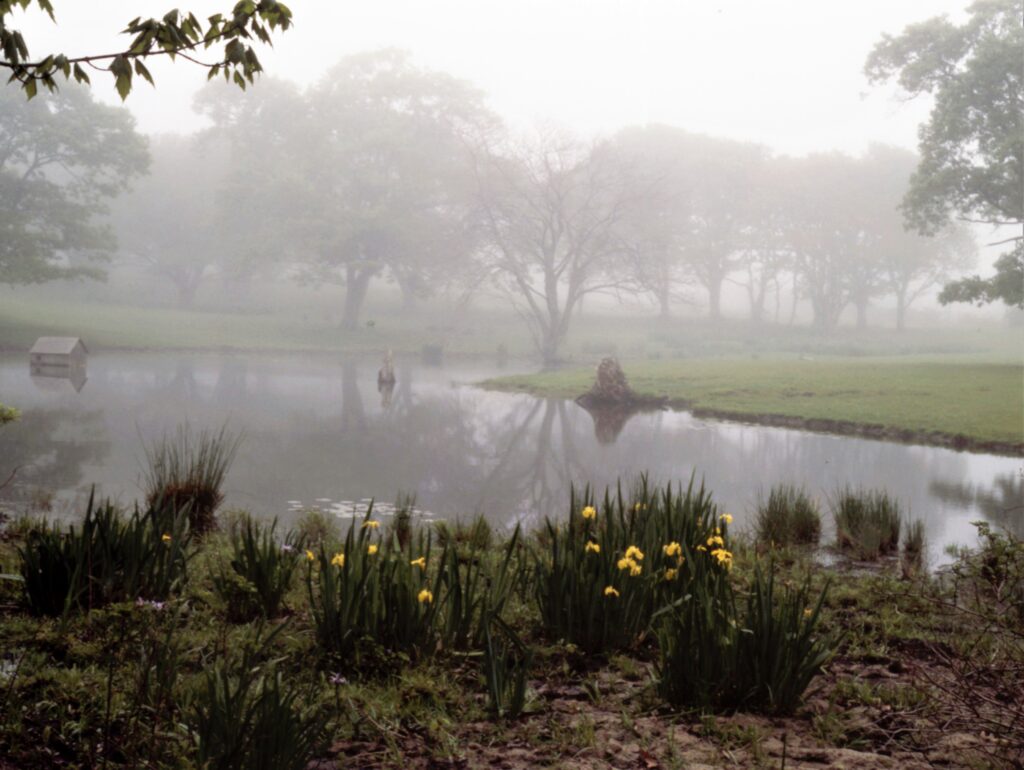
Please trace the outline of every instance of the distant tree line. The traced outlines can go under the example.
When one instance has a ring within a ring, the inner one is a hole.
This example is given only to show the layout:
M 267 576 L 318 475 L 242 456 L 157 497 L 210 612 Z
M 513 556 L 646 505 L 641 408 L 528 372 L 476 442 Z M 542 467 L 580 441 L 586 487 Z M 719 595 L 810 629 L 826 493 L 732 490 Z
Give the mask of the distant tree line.
M 398 285 L 407 307 L 436 292 L 464 299 L 485 287 L 502 291 L 522 315 L 544 360 L 556 360 L 570 326 L 588 294 L 648 296 L 666 318 L 678 304 L 704 298 L 711 318 L 719 317 L 724 285 L 744 287 L 752 320 L 793 320 L 798 300 L 809 303 L 816 328 L 829 331 L 851 305 L 862 327 L 872 301 L 893 297 L 899 329 L 911 304 L 975 262 L 975 244 L 963 221 L 1021 223 L 1021 112 L 966 127 L 923 127 L 920 154 L 875 144 L 860 158 L 832 152 L 795 158 L 774 155 L 762 146 L 690 133 L 671 126 L 631 127 L 600 141 L 588 143 L 553 131 L 514 136 L 486 106 L 485 94 L 463 80 L 415 66 L 404 53 L 390 50 L 348 57 L 308 89 L 266 77 L 248 94 L 211 82 L 195 101 L 211 127 L 190 137 L 157 136 L 149 145 L 149 174 L 113 206 L 121 253 L 145 264 L 175 286 L 181 305 L 191 304 L 201 283 L 215 272 L 237 285 L 259 275 L 344 285 L 342 327 L 356 330 L 371 282 L 382 279 Z M 108 231 L 94 223 L 110 196 L 147 166 L 147 153 L 125 113 L 95 104 L 84 91 L 65 86 L 59 93 L 16 106 L 10 89 L 0 95 L 0 234 L 0 284 L 88 274 L 113 248 Z M 869 58 L 867 72 L 876 81 L 897 75 L 909 92 L 929 91 L 928 55 L 947 63 L 953 53 L 931 50 L 945 40 L 965 62 L 938 84 L 971 74 L 971 45 L 996 47 L 984 56 L 996 103 L 972 108 L 999 112 L 1021 94 L 1001 85 L 1020 76 L 989 61 L 1022 53 L 1019 25 L 1005 24 L 1007 3 L 980 3 L 964 29 L 949 26 L 883 40 Z M 951 284 L 941 294 L 945 301 L 999 299 L 1019 306 L 1020 296 L 1000 290 L 1020 264 L 1020 240 L 1006 256 L 1012 274 Z M 955 157 L 948 147 L 958 141 L 975 148 Z

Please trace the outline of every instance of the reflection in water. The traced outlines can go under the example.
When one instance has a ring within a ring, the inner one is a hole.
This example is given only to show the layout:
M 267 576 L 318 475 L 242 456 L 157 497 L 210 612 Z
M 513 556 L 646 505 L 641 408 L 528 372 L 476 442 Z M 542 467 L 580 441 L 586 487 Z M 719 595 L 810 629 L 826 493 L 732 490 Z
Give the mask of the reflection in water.
M 616 441 L 629 419 L 639 411 L 636 406 L 623 403 L 602 402 L 604 403 L 590 403 L 580 404 L 581 408 L 588 412 L 593 420 L 595 437 L 600 444 L 611 444 Z
M 246 507 L 259 514 L 288 516 L 288 500 L 357 500 L 370 497 L 392 502 L 399 493 L 415 494 L 419 507 L 445 517 L 483 512 L 495 523 L 539 523 L 545 515 L 563 512 L 571 482 L 599 487 L 648 471 L 654 481 L 703 479 L 722 506 L 742 519 L 750 514 L 759 492 L 778 482 L 800 483 L 825 502 L 841 485 L 883 487 L 897 495 L 913 515 L 925 522 L 934 554 L 946 543 L 972 541 L 971 520 L 983 517 L 1021 533 L 1022 482 L 1019 460 L 700 419 L 678 412 L 639 413 L 630 417 L 591 415 L 571 401 L 486 392 L 451 381 L 475 382 L 494 373 L 492 368 L 470 366 L 439 368 L 398 361 L 393 388 L 377 390 L 381 398 L 365 400 L 377 385 L 377 367 L 367 362 L 334 362 L 321 358 L 242 358 L 234 356 L 96 355 L 90 361 L 90 384 L 81 393 L 40 391 L 32 385 L 21 357 L 0 357 L 0 395 L 23 410 L 23 419 L 0 430 L 0 482 L 14 465 L 27 466 L 19 493 L 9 487 L 0 494 L 9 499 L 38 484 L 70 500 L 90 483 L 125 502 L 139 497 L 141 445 L 186 419 L 196 427 L 217 427 L 226 422 L 244 433 L 243 445 L 226 482 L 227 505 Z
M 931 483 L 931 490 L 935 496 L 948 503 L 964 508 L 973 506 L 979 509 L 990 522 L 1013 533 L 1019 537 L 1024 537 L 1024 469 L 1015 473 L 997 475 L 990 487 L 969 483 L 938 480 Z

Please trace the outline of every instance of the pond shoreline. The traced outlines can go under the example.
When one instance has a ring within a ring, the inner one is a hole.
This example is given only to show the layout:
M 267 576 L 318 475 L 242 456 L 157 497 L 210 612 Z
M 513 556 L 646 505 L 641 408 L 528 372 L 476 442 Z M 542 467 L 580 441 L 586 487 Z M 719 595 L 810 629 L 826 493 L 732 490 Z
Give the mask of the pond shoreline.
M 896 443 L 942 447 L 956 451 L 1017 457 L 1024 457 L 1024 442 L 1007 442 L 976 439 L 969 436 L 938 431 L 920 431 L 877 424 L 819 418 L 807 418 L 768 413 L 758 414 L 697 407 L 685 399 L 672 399 L 665 402 L 665 407 L 675 411 L 686 411 L 695 417 L 821 433 L 866 438 Z

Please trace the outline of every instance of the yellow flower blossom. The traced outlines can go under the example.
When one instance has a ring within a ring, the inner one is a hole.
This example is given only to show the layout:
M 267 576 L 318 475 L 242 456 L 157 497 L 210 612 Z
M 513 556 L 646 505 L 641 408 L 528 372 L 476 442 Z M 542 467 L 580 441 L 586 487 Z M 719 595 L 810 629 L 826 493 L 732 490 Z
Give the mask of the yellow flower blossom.
M 380 527 L 380 522 L 375 520 L 368 520 L 362 523 L 362 528 L 377 529 Z
M 426 560 L 424 556 L 418 558 L 410 561 L 410 566 L 417 566 L 425 570 L 426 566 Z
M 417 599 L 418 598 L 419 603 L 432 603 L 434 598 L 432 592 L 427 589 L 424 589 L 419 592 Z
M 591 520 L 596 518 L 597 513 L 596 509 L 592 506 L 587 506 L 582 509 L 581 514 L 582 518 Z
M 589 552 L 600 553 L 600 545 L 597 543 L 592 541 L 588 541 L 585 547 L 585 552 Z
M 634 577 L 639 576 L 642 572 L 642 568 L 639 564 L 633 563 L 630 567 L 630 575 Z
M 170 543 L 172 540 L 171 534 L 165 533 L 161 535 L 161 540 L 165 543 Z
M 695 546 L 697 551 L 706 552 L 707 548 L 703 545 L 699 545 Z
M 635 563 L 632 559 L 624 557 L 618 560 L 617 565 L 618 569 L 622 570 L 629 569 L 630 565 Z
M 334 555 L 331 561 L 331 564 L 338 567 L 343 567 L 345 563 L 345 555 L 343 552 L 339 552 Z
M 734 518 L 730 513 L 724 513 L 720 516 L 720 520 L 725 522 L 726 524 L 730 524 L 733 522 Z
M 307 560 L 312 561 L 315 559 L 315 555 L 313 551 L 308 549 L 305 551 L 305 555 L 307 559 Z
M 725 543 L 722 537 L 717 535 L 711 535 L 707 540 L 707 546 L 715 546 L 724 547 Z
M 678 569 L 673 568 L 669 568 L 665 570 L 665 575 L 664 577 L 666 581 L 671 581 L 676 579 L 678 575 Z
M 374 544 L 370 544 L 367 549 L 368 555 L 375 555 L 378 551 L 378 545 Z
M 803 613 L 805 618 L 806 617 L 810 617 L 812 614 L 812 610 L 809 608 L 805 608 Z
M 731 569 L 733 557 L 732 553 L 722 548 L 712 550 L 711 555 L 717 559 L 719 565 L 724 566 Z
M 644 559 L 644 555 L 639 548 L 634 545 L 630 545 L 626 550 L 625 554 L 625 558 L 630 559 L 634 559 L 637 561 L 641 561 Z
M 620 592 L 612 586 L 607 586 L 604 590 L 604 595 L 608 597 L 616 597 L 620 596 Z
M 681 545 L 677 542 L 674 541 L 663 546 L 663 551 L 666 556 L 681 556 Z
M 623 570 L 629 569 L 631 576 L 639 576 L 642 572 L 642 567 L 633 559 L 627 556 L 621 559 L 617 562 L 618 569 Z

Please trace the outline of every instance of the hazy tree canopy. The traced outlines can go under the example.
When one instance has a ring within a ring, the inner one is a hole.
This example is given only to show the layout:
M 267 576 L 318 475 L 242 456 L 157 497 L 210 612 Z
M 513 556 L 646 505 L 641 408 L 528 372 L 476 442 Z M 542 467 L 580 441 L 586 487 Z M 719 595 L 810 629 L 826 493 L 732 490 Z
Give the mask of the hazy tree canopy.
M 921 160 L 903 205 L 912 224 L 927 231 L 945 223 L 951 213 L 993 224 L 1020 224 L 1024 218 L 1024 103 L 1021 63 L 1024 59 L 1024 37 L 1019 0 L 981 0 L 970 7 L 970 19 L 960 27 L 941 17 L 910 26 L 899 37 L 885 36 L 867 59 L 866 74 L 874 82 L 895 78 L 910 95 L 933 94 L 934 104 L 929 121 L 921 127 L 919 146 Z
M 113 206 L 113 217 L 121 255 L 142 264 L 173 286 L 180 306 L 190 306 L 202 282 L 216 266 L 224 267 L 235 228 L 224 226 L 216 206 L 217 195 L 224 187 L 226 153 L 212 141 L 205 142 L 194 136 L 157 135 L 150 142 L 152 158 L 150 173 L 136 184 L 130 193 L 120 197 Z
M 34 5 L 57 21 L 51 0 L 8 0 L 0 3 L 0 66 L 11 71 L 9 82 L 18 81 L 29 98 L 36 95 L 39 83 L 52 92 L 57 89 L 57 75 L 83 83 L 90 83 L 90 78 L 84 66 L 109 71 L 122 100 L 131 90 L 134 76 L 142 77 L 152 84 L 153 79 L 144 62 L 154 56 L 179 57 L 209 69 L 211 79 L 219 73 L 244 89 L 262 69 L 256 54 L 247 42 L 255 38 L 267 44 L 271 43 L 270 32 L 287 30 L 291 24 L 291 10 L 275 0 L 242 0 L 236 3 L 230 13 L 209 15 L 204 25 L 193 13 L 171 10 L 160 19 L 138 17 L 128 22 L 123 32 L 133 37 L 123 51 L 70 56 L 60 52 L 33 57 L 22 34 L 8 26 L 10 17 L 16 9 L 27 9 Z M 194 55 L 221 44 L 223 49 L 220 59 L 212 63 L 200 62 Z
M 93 263 L 108 256 L 115 243 L 108 228 L 96 222 L 96 216 L 106 211 L 106 201 L 125 188 L 131 179 L 146 170 L 148 159 L 145 140 L 135 132 L 134 120 L 125 110 L 95 103 L 87 89 L 71 87 L 27 103 L 15 89 L 0 89 L 0 284 L 36 283 L 54 279 L 102 275 Z
M 1018 240 L 1012 251 L 1001 256 L 995 264 L 996 274 L 990 278 L 984 279 L 977 275 L 947 284 L 939 296 L 939 300 L 944 304 L 959 302 L 971 302 L 979 305 L 1001 300 L 1006 305 L 1024 308 L 1024 242 Z
M 380 275 L 396 280 L 408 299 L 460 272 L 474 251 L 473 181 L 470 157 L 471 135 L 494 123 L 479 91 L 449 75 L 415 67 L 403 52 L 385 51 L 346 58 L 302 98 L 285 89 L 229 108 L 206 100 L 211 117 L 229 127 L 233 158 L 232 189 L 268 215 L 264 218 L 288 241 L 281 249 L 308 280 L 341 282 L 347 287 L 342 326 L 355 329 L 370 282 Z

